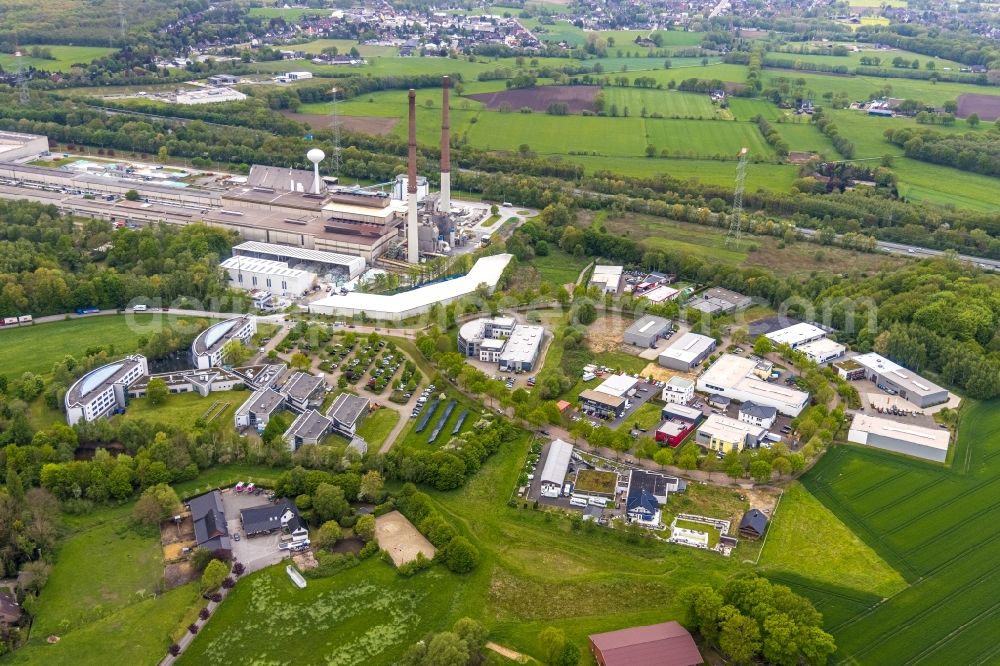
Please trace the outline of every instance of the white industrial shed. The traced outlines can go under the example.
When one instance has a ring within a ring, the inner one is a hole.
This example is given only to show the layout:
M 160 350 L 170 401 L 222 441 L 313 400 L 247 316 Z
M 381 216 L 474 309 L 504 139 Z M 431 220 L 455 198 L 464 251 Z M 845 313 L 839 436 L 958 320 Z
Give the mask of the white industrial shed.
M 484 285 L 492 293 L 499 281 L 500 277 L 512 258 L 512 254 L 499 254 L 479 259 L 467 275 L 458 278 L 421 287 L 394 295 L 386 295 L 351 292 L 347 294 L 335 294 L 318 300 L 310 304 L 309 309 L 312 314 L 338 315 L 350 317 L 362 314 L 373 320 L 398 321 L 426 313 L 436 304 L 444 305 L 474 293 L 480 285 Z
M 230 287 L 246 290 L 263 290 L 275 295 L 297 297 L 311 289 L 317 278 L 316 274 L 308 271 L 291 268 L 282 262 L 243 256 L 234 256 L 223 261 L 220 266 L 227 271 Z
M 0 161 L 11 161 L 28 157 L 34 157 L 48 152 L 49 148 L 47 136 L 4 131 L 0 131 Z
M 560 439 L 556 439 L 551 443 L 548 453 L 540 478 L 540 491 L 542 496 L 549 497 L 558 497 L 563 487 L 572 455 L 573 445 Z
M 854 357 L 853 360 L 864 368 L 866 378 L 876 383 L 877 386 L 891 389 L 896 391 L 900 397 L 920 407 L 924 408 L 943 403 L 948 401 L 948 391 L 932 382 L 890 360 L 876 353 L 872 352 Z
M 646 315 L 634 322 L 624 333 L 623 338 L 625 343 L 645 348 L 653 347 L 660 338 L 664 336 L 671 328 L 672 324 L 669 319 L 653 315 Z
M 706 358 L 715 348 L 716 344 L 715 339 L 704 335 L 688 332 L 683 335 L 659 355 L 658 360 L 659 365 L 676 370 L 686 371 L 693 368 Z
M 828 338 L 824 337 L 801 345 L 796 350 L 806 355 L 809 359 L 818 364 L 823 364 L 840 357 L 847 351 L 845 346 Z
M 287 263 L 289 267 L 330 272 L 345 273 L 352 279 L 363 273 L 366 265 L 364 258 L 358 256 L 292 246 L 254 241 L 246 241 L 233 247 L 234 256 L 252 257 Z
M 937 428 L 928 428 L 858 413 L 854 418 L 848 433 L 848 441 L 863 445 L 942 463 L 946 461 L 950 438 L 949 430 Z
M 793 349 L 797 349 L 800 346 L 820 339 L 826 336 L 826 332 L 822 329 L 816 326 L 805 323 L 797 323 L 791 326 L 768 333 L 766 337 L 772 341 L 776 346 L 786 344 Z
M 750 401 L 760 405 L 773 407 L 781 413 L 793 417 L 798 416 L 808 404 L 810 394 L 773 382 L 763 381 L 753 374 L 758 362 L 754 360 L 731 354 L 722 354 L 697 380 L 697 389 L 702 392 L 727 398 L 741 402 Z

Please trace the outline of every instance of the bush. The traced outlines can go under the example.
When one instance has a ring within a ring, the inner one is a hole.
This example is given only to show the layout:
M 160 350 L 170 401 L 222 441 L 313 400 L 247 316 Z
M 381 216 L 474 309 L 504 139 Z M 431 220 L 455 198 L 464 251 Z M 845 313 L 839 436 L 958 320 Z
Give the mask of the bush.
M 455 536 L 444 548 L 439 551 L 439 556 L 447 568 L 454 573 L 466 573 L 474 569 L 478 562 L 479 554 L 477 549 L 463 536 Z
M 188 627 L 188 631 L 192 634 L 194 635 L 198 633 L 199 629 L 197 625 L 192 623 Z
M 218 603 L 222 601 L 222 597 L 221 593 L 216 592 L 210 595 L 209 594 L 209 599 L 214 602 Z
M 231 576 L 227 576 L 222 582 L 222 587 L 226 589 L 231 589 L 235 584 L 235 580 Z
M 409 577 L 430 567 L 433 562 L 427 558 L 419 551 L 415 559 L 398 567 L 397 572 L 401 575 Z
M 206 567 L 202 576 L 201 584 L 203 591 L 210 592 L 218 589 L 227 578 L 229 572 L 227 566 L 220 561 L 216 560 L 212 560 Z
M 241 576 L 245 571 L 245 567 L 241 562 L 236 562 L 233 567 L 233 573 L 237 576 Z
M 371 540 L 362 548 L 356 556 L 360 559 L 366 559 L 379 552 L 380 548 L 377 540 Z
M 207 607 L 206 608 L 202 608 L 199 612 L 199 616 L 202 620 L 206 620 L 210 617 L 210 612 Z
M 179 644 L 174 643 L 168 649 L 169 653 L 173 656 L 177 656 L 181 653 L 181 648 Z
M 375 537 L 375 517 L 369 514 L 359 516 L 354 526 L 354 531 L 355 535 L 367 542 L 371 542 Z

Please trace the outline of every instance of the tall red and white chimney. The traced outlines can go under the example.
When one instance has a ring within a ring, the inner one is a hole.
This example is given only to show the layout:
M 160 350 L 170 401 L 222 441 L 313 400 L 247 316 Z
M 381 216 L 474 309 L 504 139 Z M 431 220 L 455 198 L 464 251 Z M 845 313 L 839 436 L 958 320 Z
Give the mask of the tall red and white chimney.
M 409 89 L 408 130 L 408 182 L 407 191 L 408 211 L 406 235 L 407 239 L 407 261 L 412 264 L 419 263 L 417 196 L 416 159 L 416 93 L 414 89 Z
M 440 191 L 439 208 L 441 213 L 447 215 L 451 213 L 450 190 L 450 121 L 449 98 L 450 78 L 445 75 L 442 79 L 442 112 L 440 174 Z

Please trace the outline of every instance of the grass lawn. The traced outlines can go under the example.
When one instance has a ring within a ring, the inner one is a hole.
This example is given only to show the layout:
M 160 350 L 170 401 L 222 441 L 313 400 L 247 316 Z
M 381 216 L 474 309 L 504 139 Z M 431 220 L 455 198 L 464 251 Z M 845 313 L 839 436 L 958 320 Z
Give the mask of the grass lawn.
M 339 54 L 349 54 L 352 48 L 356 48 L 363 57 L 381 56 L 393 56 L 398 53 L 398 49 L 394 47 L 368 45 L 359 43 L 353 40 L 339 39 L 320 39 L 289 47 L 311 54 L 319 54 L 326 48 L 336 47 Z M 284 10 L 272 8 L 255 8 L 250 10 L 252 15 L 256 12 L 275 11 L 282 12 L 297 11 L 295 10 Z M 319 13 L 324 13 L 321 9 Z
M 550 284 L 561 285 L 575 283 L 583 269 L 590 263 L 590 259 L 569 254 L 550 244 L 548 255 L 535 257 L 527 264 L 535 269 L 542 280 Z
M 67 354 L 82 357 L 89 347 L 113 345 L 115 357 L 134 352 L 138 349 L 140 337 L 150 335 L 166 325 L 190 327 L 191 331 L 200 330 L 207 324 L 207 320 L 165 318 L 163 314 L 93 316 L 89 318 L 72 319 L 0 331 L 0 347 L 5 351 L 0 356 L 0 373 L 13 379 L 28 371 L 46 375 L 51 371 L 53 365 Z
M 630 416 L 623 422 L 621 427 L 629 428 L 636 427 L 648 431 L 646 435 L 651 436 L 662 421 L 662 406 L 651 400 L 644 403 Z
M 71 632 L 82 625 L 89 624 L 155 593 L 162 579 L 163 569 L 162 554 L 157 536 L 142 536 L 129 527 L 127 515 L 116 512 L 108 522 L 99 524 L 71 536 L 62 543 L 51 575 L 40 597 L 39 609 L 33 628 L 33 635 L 46 636 L 50 634 L 63 635 Z
M 494 225 L 500 218 L 500 214 L 492 215 L 488 218 L 484 220 L 481 226 L 486 227 L 490 227 Z
M 43 70 L 64 72 L 69 70 L 72 66 L 78 64 L 87 65 L 96 59 L 107 55 L 118 50 L 104 47 L 53 45 L 40 44 L 39 46 L 51 50 L 54 60 L 35 58 L 25 55 L 21 58 L 24 68 L 33 67 Z M 17 65 L 17 58 L 11 53 L 0 53 L 0 66 L 9 71 L 16 71 Z M 29 52 L 32 45 L 24 45 L 23 49 L 25 54 Z
M 251 394 L 247 391 L 222 391 L 210 393 L 206 398 L 195 392 L 191 392 L 169 395 L 163 404 L 155 406 L 150 404 L 148 398 L 139 398 L 131 400 L 123 418 L 127 420 L 136 420 L 140 419 L 157 422 L 170 423 L 190 429 L 196 419 L 205 418 L 205 414 L 214 414 L 213 423 L 220 422 L 232 425 L 234 412 Z M 220 408 L 223 403 L 229 403 L 224 409 Z M 221 405 L 212 409 L 217 402 Z
M 605 110 L 609 110 L 612 104 L 616 105 L 620 113 L 624 113 L 624 109 L 628 107 L 632 115 L 639 115 L 644 107 L 648 114 L 659 113 L 668 119 L 674 116 L 710 119 L 720 117 L 719 108 L 713 105 L 708 95 L 688 92 L 630 87 L 626 88 L 609 86 L 602 89 L 606 101 Z
M 906 587 L 906 580 L 799 483 L 795 482 L 784 493 L 770 526 L 760 564 L 765 571 L 788 573 L 812 580 L 875 593 L 885 598 Z
M 400 414 L 391 408 L 384 408 L 376 411 L 365 419 L 357 431 L 357 435 L 365 439 L 371 450 L 375 451 L 379 449 L 399 420 Z
M 614 494 L 617 484 L 618 475 L 614 472 L 601 471 L 586 469 L 582 469 L 577 472 L 574 488 L 575 491 L 584 492 L 592 492 L 610 495 Z
M 677 527 L 689 530 L 707 533 L 708 537 L 708 547 L 713 548 L 717 545 L 720 539 L 720 534 L 718 529 L 711 525 L 703 523 L 685 520 L 677 520 L 675 524 Z
M 357 567 L 324 579 L 310 579 L 307 588 L 300 590 L 293 585 L 282 567 L 272 567 L 243 579 L 180 660 L 180 664 L 226 665 L 246 660 L 262 663 L 315 663 L 317 655 L 324 654 L 324 664 L 395 664 L 408 647 L 427 632 L 439 629 L 450 614 L 460 579 L 438 567 L 411 578 L 402 577 L 389 565 L 375 557 Z
M 574 155 L 567 155 L 560 158 L 583 165 L 588 176 L 598 171 L 607 171 L 621 175 L 647 177 L 665 173 L 681 180 L 695 179 L 702 183 L 732 187 L 735 182 L 737 164 L 736 160 L 723 161 L 706 159 L 626 157 L 605 157 Z M 761 189 L 788 192 L 797 175 L 797 168 L 793 165 L 763 163 L 751 164 L 747 168 L 746 186 L 747 192 Z

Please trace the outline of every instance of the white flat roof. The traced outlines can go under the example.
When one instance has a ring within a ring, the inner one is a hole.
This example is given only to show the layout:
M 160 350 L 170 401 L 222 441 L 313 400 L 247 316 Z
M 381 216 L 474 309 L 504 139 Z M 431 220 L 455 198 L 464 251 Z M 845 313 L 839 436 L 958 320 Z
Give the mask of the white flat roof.
M 854 357 L 853 360 L 870 370 L 876 372 L 895 384 L 904 387 L 908 392 L 923 396 L 936 394 L 945 391 L 945 389 L 888 359 L 876 353 L 872 352 Z
M 675 389 L 681 391 L 686 391 L 694 387 L 695 383 L 694 381 L 688 378 L 679 376 L 673 376 L 666 383 L 666 387 Z
M 950 439 L 950 434 L 948 430 L 937 428 L 929 428 L 905 423 L 901 423 L 888 419 L 862 414 L 856 414 L 851 424 L 850 431 L 856 431 L 894 439 L 914 444 L 930 447 L 947 451 Z
M 744 441 L 748 434 L 759 439 L 766 430 L 765 428 L 718 414 L 712 413 L 699 428 L 699 432 L 704 431 L 727 442 Z
M 294 278 L 316 278 L 315 274 L 307 271 L 290 268 L 285 263 L 276 261 L 243 256 L 235 256 L 227 259 L 220 264 L 222 268 L 239 271 Z
M 783 411 L 792 411 L 792 408 L 800 408 L 808 399 L 808 393 L 779 384 L 763 381 L 752 374 L 757 363 L 753 360 L 731 354 L 723 354 L 697 379 L 700 386 L 711 385 L 726 390 L 742 391 L 748 395 L 747 399 L 776 407 L 775 402 L 783 404 L 790 408 Z
M 323 206 L 322 210 L 328 213 L 342 213 L 360 216 L 365 216 L 384 219 L 396 215 L 400 215 L 405 213 L 407 209 L 407 205 L 405 201 L 393 200 L 387 206 L 381 207 L 371 207 L 338 202 L 331 202 Z
M 798 351 L 819 356 L 825 356 L 834 353 L 842 353 L 846 350 L 846 346 L 828 338 L 824 337 L 798 346 Z
M 242 251 L 248 253 L 269 254 L 281 257 L 293 258 L 305 261 L 328 264 L 350 266 L 359 264 L 364 267 L 364 259 L 359 256 L 336 253 L 290 246 L 254 241 L 247 241 L 233 247 L 234 253 Z
M 596 265 L 593 272 L 593 277 L 602 276 L 609 276 L 613 277 L 622 275 L 624 270 L 624 266 L 602 265 Z
M 596 391 L 619 397 L 622 396 L 637 385 L 638 381 L 636 378 L 622 374 L 610 376 L 595 388 Z
M 649 301 L 657 303 L 674 298 L 679 292 L 677 289 L 665 285 L 661 285 L 642 295 L 642 297 L 648 299 Z
M 532 362 L 538 353 L 544 334 L 543 326 L 525 325 L 518 325 L 513 328 L 510 336 L 507 340 L 500 357 L 500 361 L 519 363 Z
M 798 323 L 791 326 L 766 334 L 766 337 L 777 345 L 783 344 L 787 344 L 793 347 L 806 341 L 815 339 L 826 335 L 825 331 L 813 325 L 806 323 Z
M 393 295 L 368 294 L 353 292 L 342 295 L 332 295 L 313 302 L 310 307 L 329 308 L 336 310 L 364 311 L 374 318 L 378 318 L 377 314 L 382 313 L 399 315 L 411 311 L 417 312 L 435 303 L 454 300 L 475 292 L 480 284 L 485 284 L 492 290 L 498 282 L 501 275 L 513 257 L 510 253 L 479 258 L 468 274 L 454 279 L 436 283 Z
M 540 483 L 550 483 L 561 486 L 563 485 L 571 458 L 573 450 L 573 445 L 560 439 L 556 439 L 551 443 L 546 460 L 540 478 Z
M 669 358 L 673 358 L 689 364 L 710 349 L 715 342 L 713 338 L 699 334 L 687 332 L 660 354 L 661 357 L 665 356 Z

